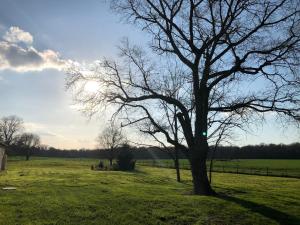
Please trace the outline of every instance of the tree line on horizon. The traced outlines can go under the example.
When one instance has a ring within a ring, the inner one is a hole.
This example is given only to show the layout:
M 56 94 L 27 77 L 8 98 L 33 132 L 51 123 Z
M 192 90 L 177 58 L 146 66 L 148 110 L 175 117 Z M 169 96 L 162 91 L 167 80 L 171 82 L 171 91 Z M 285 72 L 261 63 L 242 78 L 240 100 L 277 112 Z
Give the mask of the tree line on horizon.
M 293 143 L 288 145 L 282 144 L 269 144 L 249 145 L 241 147 L 235 146 L 218 146 L 214 155 L 214 159 L 300 159 L 300 143 Z M 45 157 L 86 158 L 107 159 L 111 159 L 113 153 L 108 149 L 74 149 L 68 150 L 51 147 L 44 145 L 43 145 L 32 148 L 31 154 L 32 156 Z M 133 154 L 135 159 L 148 159 L 152 160 L 159 159 L 171 159 L 170 152 L 155 147 L 140 147 L 130 146 L 130 150 Z M 7 149 L 7 154 L 10 156 L 23 156 L 25 151 L 17 145 L 13 145 Z M 184 159 L 188 158 L 183 152 L 179 152 L 179 159 Z M 211 148 L 208 154 L 208 159 L 211 159 L 213 147 Z M 117 155 L 118 149 L 123 147 L 117 147 L 114 154 Z M 170 147 L 170 151 L 174 151 L 174 149 Z

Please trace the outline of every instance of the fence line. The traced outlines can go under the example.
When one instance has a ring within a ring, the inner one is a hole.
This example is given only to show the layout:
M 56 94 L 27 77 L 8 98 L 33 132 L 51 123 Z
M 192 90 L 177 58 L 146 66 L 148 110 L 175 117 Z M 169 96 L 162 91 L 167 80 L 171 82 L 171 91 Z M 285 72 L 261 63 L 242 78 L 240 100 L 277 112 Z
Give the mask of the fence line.
M 236 165 L 238 166 L 223 166 L 225 165 L 219 166 L 219 165 L 213 167 L 212 172 L 228 173 L 239 174 L 258 175 L 265 176 L 286 177 L 295 178 L 300 178 L 300 171 L 291 169 L 283 168 L 274 169 L 269 167 L 259 167 L 261 168 L 253 167 L 243 167 Z M 148 160 L 146 161 L 138 161 L 138 165 L 147 166 L 157 167 L 168 168 L 175 168 L 174 163 L 175 162 L 169 161 L 160 161 Z M 180 169 L 183 169 L 190 170 L 190 167 L 189 163 L 185 162 L 180 162 Z

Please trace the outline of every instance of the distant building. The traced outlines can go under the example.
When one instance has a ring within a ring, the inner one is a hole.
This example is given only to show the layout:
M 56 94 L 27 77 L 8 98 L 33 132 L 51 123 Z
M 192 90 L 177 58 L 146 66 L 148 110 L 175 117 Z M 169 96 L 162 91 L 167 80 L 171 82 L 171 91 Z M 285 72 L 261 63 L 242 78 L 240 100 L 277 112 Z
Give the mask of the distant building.
M 7 146 L 1 143 L 0 144 L 0 171 L 1 171 L 5 170 L 6 166 L 7 156 L 5 153 L 5 150 Z

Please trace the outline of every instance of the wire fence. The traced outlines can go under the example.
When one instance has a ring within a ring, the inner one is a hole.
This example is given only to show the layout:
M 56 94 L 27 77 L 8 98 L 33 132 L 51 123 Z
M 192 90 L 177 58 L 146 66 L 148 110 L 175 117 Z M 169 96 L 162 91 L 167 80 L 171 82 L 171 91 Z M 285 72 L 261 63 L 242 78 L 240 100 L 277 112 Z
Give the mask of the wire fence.
M 242 174 L 255 175 L 268 176 L 285 177 L 296 178 L 300 178 L 300 169 L 284 168 L 259 167 L 246 167 L 239 165 L 234 166 L 230 165 L 214 165 L 212 171 L 213 172 L 227 173 Z M 155 167 L 170 168 L 175 168 L 174 162 L 172 161 L 160 161 L 150 160 L 147 160 L 143 161 L 138 161 L 138 165 Z M 189 162 L 185 161 L 181 162 L 180 163 L 180 169 L 190 170 L 190 166 Z

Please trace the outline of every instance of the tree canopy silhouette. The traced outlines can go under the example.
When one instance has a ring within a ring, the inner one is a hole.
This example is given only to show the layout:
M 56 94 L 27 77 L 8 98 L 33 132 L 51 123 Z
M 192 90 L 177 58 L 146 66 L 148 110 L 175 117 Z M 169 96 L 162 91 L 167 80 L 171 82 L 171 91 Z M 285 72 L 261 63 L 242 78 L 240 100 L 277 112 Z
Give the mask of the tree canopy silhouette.
M 32 149 L 36 148 L 40 145 L 41 141 L 40 140 L 40 136 L 36 134 L 32 133 L 25 132 L 27 133 L 22 133 L 18 139 L 17 143 L 19 147 L 24 148 L 22 149 L 26 151 L 26 160 L 29 160 L 30 158 Z

